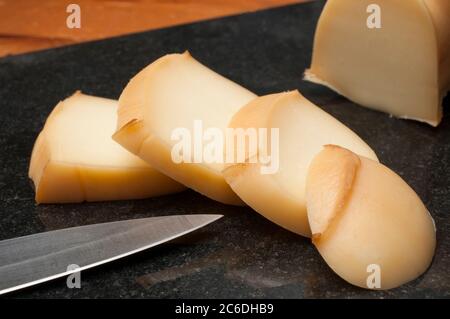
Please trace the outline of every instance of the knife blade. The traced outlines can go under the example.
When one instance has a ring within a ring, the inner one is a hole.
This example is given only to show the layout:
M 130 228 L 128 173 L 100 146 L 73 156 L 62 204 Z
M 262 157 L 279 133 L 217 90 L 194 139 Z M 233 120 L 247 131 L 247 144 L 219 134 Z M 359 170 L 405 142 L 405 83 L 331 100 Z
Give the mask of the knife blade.
M 206 214 L 180 215 L 144 218 L 82 226 L 46 232 L 0 241 L 0 295 L 16 290 L 68 275 L 112 261 L 155 246 L 193 231 L 206 225 L 224 216 L 221 215 Z M 80 266 L 76 269 L 69 269 L 68 265 Z

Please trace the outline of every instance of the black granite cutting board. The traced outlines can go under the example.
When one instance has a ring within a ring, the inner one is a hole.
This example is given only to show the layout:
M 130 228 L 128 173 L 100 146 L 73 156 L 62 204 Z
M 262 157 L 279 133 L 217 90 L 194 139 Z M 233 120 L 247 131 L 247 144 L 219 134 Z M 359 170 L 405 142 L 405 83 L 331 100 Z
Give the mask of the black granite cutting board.
M 314 297 L 450 297 L 450 249 L 450 136 L 449 99 L 442 124 L 436 129 L 416 122 L 393 119 L 384 114 L 359 107 L 326 88 L 302 81 L 302 72 L 309 66 L 314 28 L 324 2 L 313 2 L 154 31 L 0 59 L 0 239 L 71 226 L 133 218 L 173 214 L 218 213 L 225 217 L 193 234 L 139 254 L 82 273 L 82 288 L 69 290 L 62 279 L 13 293 L 9 297 L 220 297 L 224 298 L 259 297 L 291 298 Z M 189 190 L 180 194 L 145 200 L 61 205 L 36 205 L 33 199 L 34 193 L 27 176 L 30 155 L 34 141 L 47 116 L 58 101 L 80 89 L 85 93 L 113 98 L 117 98 L 129 79 L 143 67 L 166 53 L 181 52 L 187 49 L 206 65 L 259 94 L 296 89 L 354 130 L 373 147 L 380 159 L 398 173 L 415 189 L 431 212 L 437 224 L 437 250 L 432 266 L 422 277 L 397 289 L 383 292 L 369 291 L 350 286 L 331 271 L 308 240 L 277 227 L 250 209 L 222 205 Z

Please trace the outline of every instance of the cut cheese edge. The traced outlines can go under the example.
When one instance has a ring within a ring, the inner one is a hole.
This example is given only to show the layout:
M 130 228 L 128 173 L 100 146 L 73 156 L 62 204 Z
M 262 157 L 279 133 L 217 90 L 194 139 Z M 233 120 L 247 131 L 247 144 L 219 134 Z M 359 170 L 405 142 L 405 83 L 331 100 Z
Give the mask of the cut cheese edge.
M 413 119 L 437 126 L 442 118 L 442 99 L 450 88 L 450 0 L 382 0 L 375 2 L 381 8 L 381 28 L 367 28 L 367 20 L 370 14 L 365 10 L 374 2 L 369 0 L 328 0 L 320 17 L 315 35 L 311 67 L 305 73 L 306 80 L 327 86 L 353 101 L 367 107 L 388 113 L 400 118 Z
M 305 189 L 306 177 L 309 165 L 314 156 L 327 144 L 338 144 L 353 150 L 357 153 L 368 157 L 377 160 L 375 153 L 366 143 L 351 130 L 334 118 L 307 100 L 297 91 L 267 95 L 254 100 L 241 109 L 232 119 L 229 126 L 233 128 L 274 128 L 279 130 L 279 170 L 273 174 L 262 174 L 261 163 L 252 163 L 249 159 L 246 163 L 230 164 L 224 171 L 225 179 L 242 200 L 259 213 L 279 225 L 296 233 L 306 236 L 312 236 L 307 216 L 306 208 Z M 258 152 L 265 154 L 264 145 L 260 145 Z
M 411 187 L 390 169 L 379 163 L 337 146 L 326 146 L 313 160 L 308 173 L 306 188 L 308 216 L 313 234 L 313 242 L 326 262 L 340 277 L 359 287 L 374 289 L 391 289 L 414 279 L 426 271 L 433 258 L 436 242 L 434 222 L 423 203 Z M 379 287 L 368 285 L 368 278 L 375 269 L 369 267 L 377 267 L 380 271 Z M 329 194 L 341 194 L 344 196 L 334 196 Z
M 306 183 L 307 187 L 306 192 L 308 216 L 309 224 L 311 229 L 313 240 L 317 241 L 321 236 L 339 216 L 342 211 L 349 196 L 359 167 L 361 164 L 359 157 L 354 153 L 349 151 L 345 152 L 335 151 L 334 148 L 341 148 L 334 145 L 326 145 L 324 150 L 318 154 L 322 154 L 320 161 L 313 161 L 309 168 Z M 334 182 L 329 182 L 331 178 Z
M 193 128 L 195 121 L 200 121 L 204 129 L 215 128 L 223 132 L 232 116 L 244 105 L 256 97 L 253 93 L 209 69 L 194 59 L 189 52 L 182 54 L 172 54 L 164 56 L 151 64 L 137 74 L 128 84 L 120 96 L 119 103 L 117 131 L 113 138 L 124 147 L 141 158 L 166 175 L 210 198 L 226 204 L 242 205 L 242 202 L 225 181 L 222 175 L 224 163 L 209 163 L 205 161 L 176 163 L 172 157 L 172 150 L 178 141 L 171 138 L 175 129 L 183 129 L 191 134 L 193 140 L 195 133 Z
M 36 194 L 35 198 L 37 203 L 58 203 L 146 198 L 181 191 L 184 187 L 152 168 L 145 162 L 121 147 L 110 137 L 114 132 L 117 119 L 117 101 L 86 95 L 78 92 L 57 105 L 49 116 L 34 145 L 29 168 L 29 176 L 34 182 Z

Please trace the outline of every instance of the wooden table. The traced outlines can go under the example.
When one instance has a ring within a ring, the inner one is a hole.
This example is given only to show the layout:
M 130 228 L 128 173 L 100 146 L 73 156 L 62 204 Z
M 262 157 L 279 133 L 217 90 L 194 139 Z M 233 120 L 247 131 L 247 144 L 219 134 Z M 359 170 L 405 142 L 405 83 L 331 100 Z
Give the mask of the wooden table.
M 43 0 L 39 1 L 23 0 L 0 0 L 0 57 L 43 49 L 130 33 L 159 28 L 206 19 L 252 11 L 283 5 L 305 1 L 306 0 L 139 0 Z M 71 13 L 66 12 L 67 6 L 71 3 L 77 3 L 80 8 L 80 14 L 81 28 L 75 28 L 71 29 L 67 27 L 66 20 Z

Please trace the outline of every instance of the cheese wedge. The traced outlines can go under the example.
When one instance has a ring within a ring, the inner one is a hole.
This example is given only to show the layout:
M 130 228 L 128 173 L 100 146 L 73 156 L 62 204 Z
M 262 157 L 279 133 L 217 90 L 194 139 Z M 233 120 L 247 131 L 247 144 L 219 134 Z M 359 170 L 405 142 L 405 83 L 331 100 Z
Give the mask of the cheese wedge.
M 195 123 L 200 123 L 204 129 L 215 128 L 222 134 L 233 114 L 256 96 L 244 88 L 209 69 L 190 56 L 189 52 L 182 54 L 169 54 L 157 60 L 138 73 L 128 84 L 120 96 L 119 103 L 117 131 L 113 138 L 124 147 L 141 158 L 166 175 L 212 199 L 227 204 L 243 205 L 242 202 L 226 183 L 221 172 L 224 167 L 223 162 L 209 162 L 202 159 L 189 161 L 178 162 L 174 160 L 172 151 L 179 142 L 171 135 L 178 130 L 183 130 L 191 135 L 193 141 L 197 132 L 194 129 Z M 200 137 L 200 143 L 192 142 L 189 146 L 202 148 L 208 142 Z M 192 155 L 197 150 L 192 149 Z
M 381 0 L 377 1 L 367 0 L 328 0 L 321 15 L 316 29 L 311 67 L 305 73 L 306 80 L 325 85 L 338 92 L 353 101 L 369 108 L 381 111 L 400 118 L 418 120 L 434 126 L 438 125 L 442 117 L 442 99 L 450 88 L 450 0 Z
M 306 198 L 309 220 L 313 236 L 313 242 L 329 266 L 341 277 L 350 283 L 363 288 L 378 289 L 391 289 L 414 279 L 426 271 L 432 260 L 435 251 L 436 237 L 434 222 L 426 208 L 412 188 L 395 173 L 384 165 L 337 146 L 326 146 L 313 160 L 309 170 L 306 185 Z
M 242 200 L 255 210 L 270 220 L 283 227 L 296 233 L 306 236 L 311 236 L 306 210 L 305 187 L 307 171 L 312 158 L 321 150 L 323 145 L 331 143 L 338 144 L 353 150 L 357 153 L 368 157 L 377 160 L 376 155 L 366 143 L 347 127 L 303 97 L 297 90 L 285 93 L 273 94 L 257 98 L 241 109 L 232 119 L 229 126 L 235 128 L 279 128 L 279 148 L 278 152 L 279 170 L 272 174 L 262 174 L 261 167 L 265 165 L 260 160 L 251 162 L 251 158 L 246 162 L 228 166 L 224 171 L 225 179 Z M 257 151 L 264 154 L 268 153 L 262 144 Z M 250 157 L 257 155 L 248 152 Z
M 34 145 L 29 170 L 29 176 L 34 182 L 36 194 L 35 198 L 37 203 L 58 203 L 113 200 L 142 198 L 161 195 L 180 191 L 184 189 L 182 185 L 163 175 L 113 141 L 110 135 L 114 134 L 117 117 L 117 101 L 86 95 L 78 92 L 57 105 L 48 118 Z

